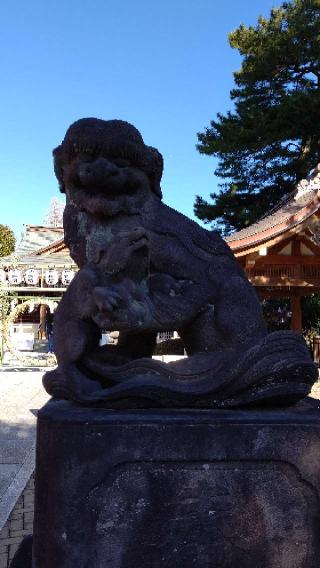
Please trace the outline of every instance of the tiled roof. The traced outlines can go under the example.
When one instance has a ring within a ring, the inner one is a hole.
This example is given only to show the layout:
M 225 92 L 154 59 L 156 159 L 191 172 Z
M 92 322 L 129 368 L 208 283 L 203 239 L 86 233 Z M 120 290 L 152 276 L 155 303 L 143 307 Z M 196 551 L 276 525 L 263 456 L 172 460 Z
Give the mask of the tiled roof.
M 29 225 L 25 225 L 25 231 L 20 242 L 16 248 L 15 255 L 20 256 L 27 254 L 41 248 L 43 248 L 51 244 L 55 241 L 62 238 L 64 233 L 62 227 L 48 227 Z
M 50 244 L 35 250 L 35 251 L 30 254 L 33 256 L 37 256 L 46 255 L 54 253 L 55 254 L 59 253 L 62 254 L 67 254 L 67 248 L 64 242 L 64 235 L 63 237 L 56 240 L 51 243 Z
M 75 265 L 69 254 L 68 250 L 63 248 L 63 239 L 64 233 L 62 227 L 47 227 L 30 225 L 26 225 L 24 234 L 14 253 L 8 256 L 0 258 L 0 266 L 4 267 L 9 266 L 13 263 L 22 266 L 54 266 Z
M 284 198 L 267 214 L 257 222 L 244 229 L 234 233 L 226 238 L 230 247 L 234 250 L 241 249 L 270 239 L 296 226 L 306 220 L 320 208 L 320 168 L 318 165 L 308 179 L 301 181 L 293 192 Z
M 46 267 L 46 266 L 50 267 L 57 266 L 55 267 L 71 266 L 71 265 L 75 266 L 74 262 L 68 254 L 51 254 L 53 255 L 39 256 L 34 256 L 28 255 L 14 259 L 14 263 L 11 256 L 9 257 L 4 257 L 0 259 L 0 267 L 9 267 L 14 264 L 21 267 L 27 267 L 25 266 L 34 267 Z

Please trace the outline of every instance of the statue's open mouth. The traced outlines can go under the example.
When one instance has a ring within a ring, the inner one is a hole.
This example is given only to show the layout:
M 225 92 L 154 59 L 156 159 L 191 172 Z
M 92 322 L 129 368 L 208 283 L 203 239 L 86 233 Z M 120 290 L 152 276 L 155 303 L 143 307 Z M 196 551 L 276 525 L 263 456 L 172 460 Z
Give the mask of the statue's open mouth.
M 98 196 L 104 198 L 116 198 L 122 195 L 133 195 L 139 189 L 137 183 L 135 183 L 124 185 L 118 182 L 115 178 L 111 178 L 107 183 L 103 185 L 99 185 L 91 184 L 87 186 L 82 185 L 78 185 L 73 191 L 80 192 L 88 198 L 94 196 Z
M 72 200 L 79 203 L 79 205 L 92 202 L 96 202 L 100 203 L 100 209 L 102 204 L 105 205 L 110 201 L 115 202 L 120 199 L 126 197 L 130 198 L 134 195 L 134 191 L 127 188 L 125 191 L 116 187 L 112 187 L 108 186 L 103 188 L 95 186 L 91 186 L 90 188 L 77 187 L 76 189 L 73 189 L 73 196 Z

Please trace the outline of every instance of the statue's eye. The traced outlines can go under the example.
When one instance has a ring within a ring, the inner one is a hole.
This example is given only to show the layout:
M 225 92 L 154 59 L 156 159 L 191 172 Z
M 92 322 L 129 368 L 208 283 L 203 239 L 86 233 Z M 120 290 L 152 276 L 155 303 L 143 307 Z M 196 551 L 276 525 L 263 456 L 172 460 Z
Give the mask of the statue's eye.
M 117 166 L 121 168 L 130 167 L 131 165 L 130 161 L 126 159 L 122 158 L 112 158 L 112 162 Z

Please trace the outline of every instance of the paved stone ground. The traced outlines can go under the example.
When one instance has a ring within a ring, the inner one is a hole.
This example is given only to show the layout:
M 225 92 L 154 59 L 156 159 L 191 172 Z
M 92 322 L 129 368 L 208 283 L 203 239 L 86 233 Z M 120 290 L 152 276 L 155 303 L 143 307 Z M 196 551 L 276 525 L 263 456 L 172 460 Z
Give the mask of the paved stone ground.
M 42 386 L 42 377 L 44 370 L 37 368 L 9 368 L 1 367 L 0 372 L 0 522 L 0 568 L 7 568 L 14 554 L 24 535 L 32 533 L 33 507 L 33 487 L 34 453 L 36 434 L 36 417 L 37 411 L 47 401 L 48 397 Z
M 33 530 L 34 502 L 34 476 L 32 475 L 23 492 L 20 496 L 9 517 L 6 523 L 0 532 L 0 568 L 9 568 L 10 563 L 24 536 L 32 534 Z
M 0 411 L 0 529 L 1 529 L 30 477 L 34 468 L 34 451 L 36 431 L 36 417 L 37 411 L 46 401 L 48 397 L 42 386 L 42 380 L 43 369 L 28 369 L 11 368 L 6 370 L 3 366 L 0 371 L 0 398 L 1 402 Z

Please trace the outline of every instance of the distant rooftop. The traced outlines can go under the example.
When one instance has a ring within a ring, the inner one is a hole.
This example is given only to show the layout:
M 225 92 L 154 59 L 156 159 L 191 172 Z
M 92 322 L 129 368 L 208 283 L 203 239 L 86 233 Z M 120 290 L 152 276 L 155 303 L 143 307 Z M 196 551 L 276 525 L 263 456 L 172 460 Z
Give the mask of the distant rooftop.
M 8 256 L 0 258 L 0 265 L 4 267 L 9 265 L 14 262 L 20 265 L 40 266 L 44 264 L 48 266 L 61 265 L 65 265 L 75 264 L 71 258 L 67 249 L 64 244 L 64 234 L 63 227 L 49 227 L 34 225 L 25 225 L 25 229 L 20 242 L 17 247 L 14 253 Z
M 297 186 L 293 192 L 286 196 L 272 209 L 258 221 L 248 227 L 234 233 L 226 238 L 229 245 L 234 251 L 261 243 L 274 237 L 298 225 L 307 219 L 317 211 L 320 207 L 320 163 L 307 179 L 301 181 Z
M 49 245 L 62 238 L 64 234 L 63 227 L 48 227 L 33 225 L 25 225 L 25 231 L 20 242 L 17 247 L 15 251 L 15 255 L 19 256 L 25 255 L 48 246 Z

